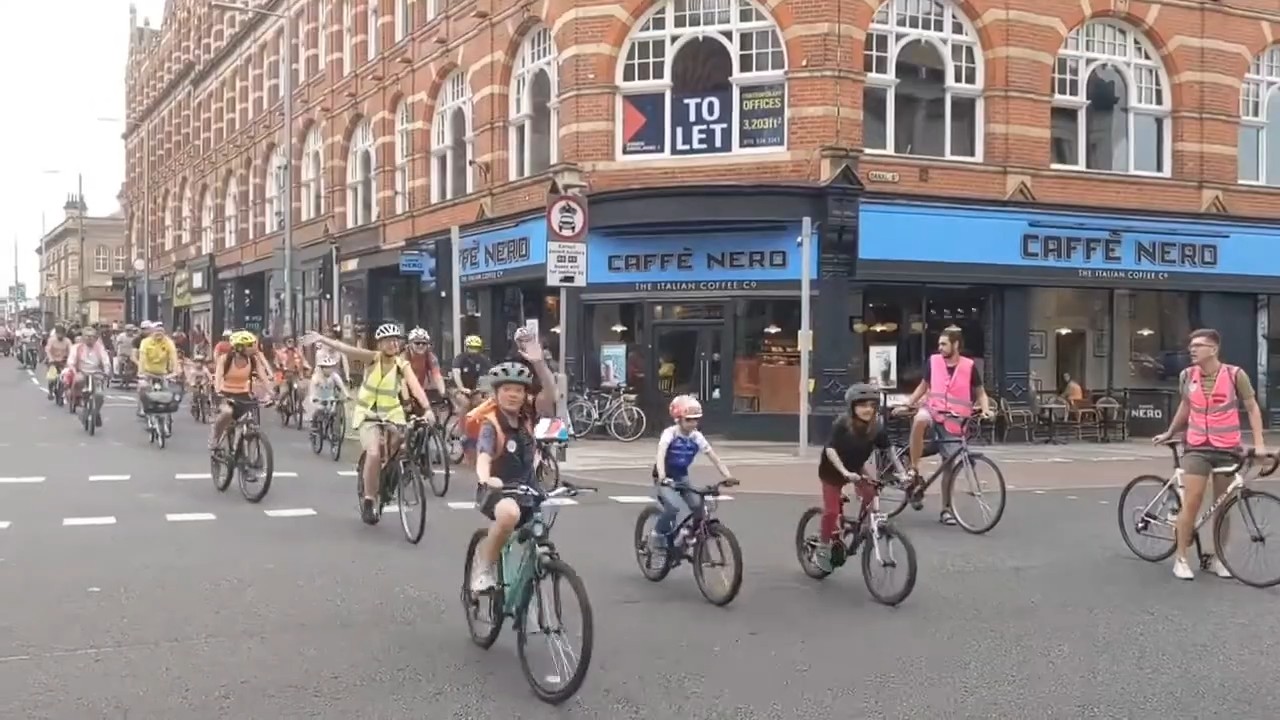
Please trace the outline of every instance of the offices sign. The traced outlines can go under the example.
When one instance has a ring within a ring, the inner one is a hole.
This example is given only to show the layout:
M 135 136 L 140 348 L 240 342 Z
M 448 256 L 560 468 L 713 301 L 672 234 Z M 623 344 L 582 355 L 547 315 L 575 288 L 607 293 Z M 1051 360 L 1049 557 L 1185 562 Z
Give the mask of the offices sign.
M 736 147 L 743 149 L 784 147 L 786 143 L 786 87 L 783 82 L 765 85 L 739 87 L 736 92 L 732 89 L 697 93 L 649 93 L 627 95 L 622 98 L 621 151 L 626 156 L 658 155 L 668 153 L 673 156 L 689 156 L 730 153 Z

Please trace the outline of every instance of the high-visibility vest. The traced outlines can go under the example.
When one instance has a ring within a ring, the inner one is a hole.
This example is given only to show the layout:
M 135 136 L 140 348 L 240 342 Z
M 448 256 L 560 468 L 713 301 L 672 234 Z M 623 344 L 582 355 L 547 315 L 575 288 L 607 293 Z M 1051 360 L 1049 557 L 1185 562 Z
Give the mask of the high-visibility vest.
M 383 363 L 380 358 L 369 365 L 361 386 L 356 395 L 356 406 L 353 416 L 353 428 L 357 428 L 365 421 L 370 419 L 402 424 L 407 422 L 400 398 L 400 390 L 406 372 L 410 371 L 404 361 L 397 357 L 388 371 L 383 372 Z
M 1239 419 L 1236 380 L 1239 367 L 1223 364 L 1217 372 L 1212 392 L 1206 392 L 1203 382 L 1203 374 L 1200 366 L 1193 366 L 1188 370 L 1189 374 L 1186 397 L 1190 410 L 1188 418 L 1186 441 L 1189 446 L 1208 446 L 1221 449 L 1234 449 L 1241 445 L 1241 431 Z
M 964 430 L 958 421 L 943 417 L 943 411 L 965 418 L 973 416 L 972 377 L 975 367 L 972 359 L 961 356 L 954 368 L 954 373 L 948 373 L 946 362 L 940 354 L 933 354 L 930 359 L 929 390 L 927 404 L 935 422 L 942 423 L 946 430 L 954 435 L 960 435 Z

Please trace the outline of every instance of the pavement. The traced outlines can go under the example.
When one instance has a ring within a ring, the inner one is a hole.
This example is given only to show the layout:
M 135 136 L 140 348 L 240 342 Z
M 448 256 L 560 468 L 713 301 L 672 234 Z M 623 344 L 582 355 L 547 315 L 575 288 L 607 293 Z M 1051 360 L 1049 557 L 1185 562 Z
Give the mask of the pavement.
M 1168 565 L 1140 562 L 1124 547 L 1116 527 L 1116 489 L 1044 481 L 1050 471 L 1120 484 L 1158 459 L 1021 463 L 1000 461 L 1012 490 L 1004 518 L 990 534 L 976 537 L 936 523 L 936 501 L 895 521 L 916 545 L 920 567 L 915 593 L 896 609 L 874 604 L 853 565 L 820 583 L 800 573 L 792 544 L 798 515 L 814 502 L 815 480 L 796 463 L 742 465 L 743 483 L 720 508 L 720 518 L 738 534 L 746 574 L 740 596 L 726 609 L 707 605 L 684 566 L 660 584 L 641 578 L 629 548 L 641 496 L 632 470 L 566 469 L 599 485 L 599 491 L 562 507 L 552 535 L 586 584 L 595 616 L 595 653 L 582 691 L 559 709 L 540 704 L 525 685 L 509 627 L 489 652 L 469 642 L 458 598 L 464 549 L 481 516 L 470 509 L 471 481 L 459 473 L 447 498 L 433 502 L 421 545 L 406 544 L 393 514 L 374 528 L 359 523 L 352 484 L 353 453 L 336 463 L 310 453 L 303 434 L 265 417 L 279 472 L 270 494 L 259 506 L 211 487 L 204 448 L 205 432 L 184 411 L 176 417 L 174 442 L 164 451 L 149 446 L 126 395 L 109 401 L 103 431 L 91 439 L 10 361 L 0 367 L 0 675 L 0 718 L 67 720 L 225 718 L 237 720 L 300 718 L 386 719 L 849 720 L 864 718 L 1271 718 L 1280 704 L 1280 688 L 1274 681 L 1278 593 L 1202 575 L 1192 584 L 1173 579 Z M 790 494 L 766 487 L 763 478 L 782 475 L 792 484 Z

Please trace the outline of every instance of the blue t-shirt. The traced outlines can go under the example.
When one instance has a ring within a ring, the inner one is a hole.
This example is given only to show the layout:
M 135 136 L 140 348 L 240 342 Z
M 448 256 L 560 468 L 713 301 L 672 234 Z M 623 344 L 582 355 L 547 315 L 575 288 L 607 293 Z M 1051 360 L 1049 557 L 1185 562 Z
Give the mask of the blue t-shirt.
M 665 447 L 664 462 L 665 476 L 674 480 L 683 480 L 687 478 L 689 469 L 698 454 L 710 449 L 710 445 L 701 432 L 696 430 L 686 435 L 680 431 L 677 426 L 670 426 L 662 433 L 659 443 L 659 447 Z

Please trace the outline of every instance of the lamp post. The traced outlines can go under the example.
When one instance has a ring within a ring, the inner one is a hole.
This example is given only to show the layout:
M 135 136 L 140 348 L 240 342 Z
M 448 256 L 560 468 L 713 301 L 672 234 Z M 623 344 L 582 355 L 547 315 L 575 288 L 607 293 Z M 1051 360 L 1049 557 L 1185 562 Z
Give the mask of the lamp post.
M 294 33 L 292 19 L 287 12 L 278 12 L 246 5 L 215 0 L 209 4 L 213 7 L 229 11 L 242 12 L 281 19 L 284 26 L 284 68 L 281 74 L 284 122 L 282 143 L 285 150 L 285 162 L 282 176 L 279 180 L 283 186 L 280 193 L 284 207 L 283 228 L 283 251 L 282 255 L 285 287 L 284 310 L 284 333 L 286 337 L 293 336 L 293 306 L 294 302 L 293 279 L 293 214 L 292 209 L 294 130 L 293 56 Z

